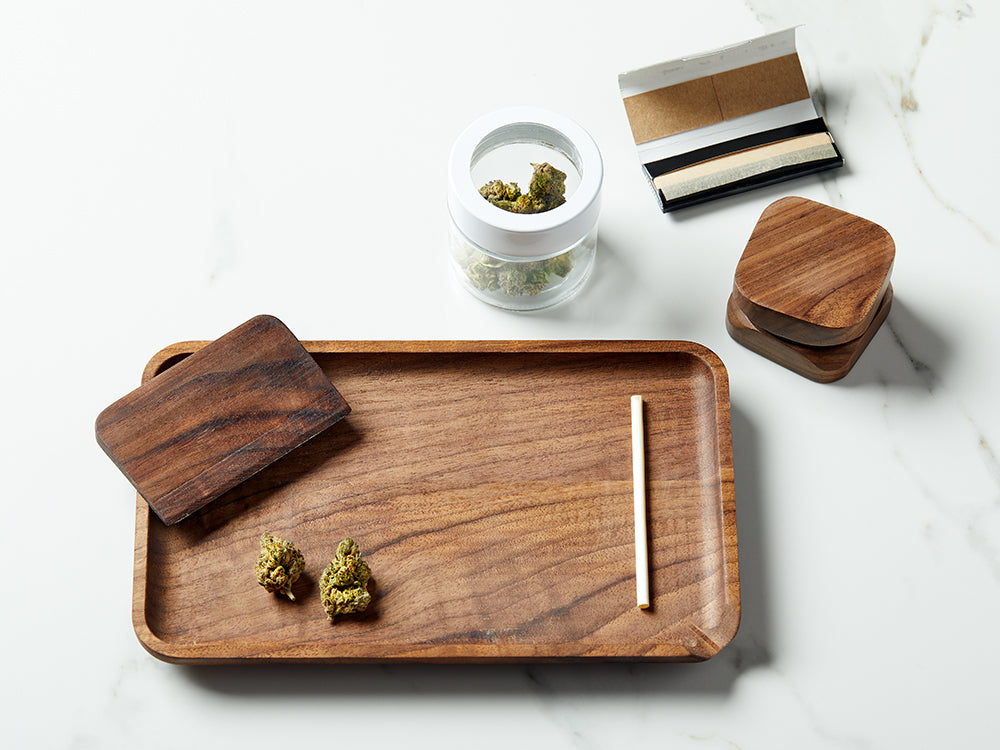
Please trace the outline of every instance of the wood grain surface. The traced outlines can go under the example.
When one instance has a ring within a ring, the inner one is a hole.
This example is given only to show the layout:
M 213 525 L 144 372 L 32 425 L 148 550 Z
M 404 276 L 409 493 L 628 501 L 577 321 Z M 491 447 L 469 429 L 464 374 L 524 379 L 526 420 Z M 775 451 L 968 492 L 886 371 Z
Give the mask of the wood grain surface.
M 740 603 L 727 374 L 718 357 L 700 345 L 676 342 L 303 342 L 324 371 L 354 407 L 351 415 L 191 517 L 168 528 L 137 502 L 133 620 L 140 642 L 157 657 L 172 662 L 476 662 L 580 659 L 692 661 L 710 657 L 731 640 L 739 624 Z M 319 599 L 318 580 L 341 538 L 351 535 L 372 568 L 373 603 L 365 613 L 327 621 Z M 636 608 L 632 498 L 630 396 L 642 393 L 645 405 L 651 609 Z M 296 602 L 264 592 L 253 576 L 259 536 L 267 530 L 295 542 L 306 558 L 306 571 L 295 587 Z M 147 377 L 203 345 L 197 342 L 166 348 L 149 363 Z
M 756 328 L 797 343 L 813 346 L 834 346 L 858 339 L 871 325 L 890 280 L 895 252 L 893 240 L 886 230 L 871 221 L 807 199 L 790 197 L 775 201 L 765 209 L 754 229 L 736 269 L 732 300 Z
M 206 346 L 105 409 L 95 421 L 97 441 L 165 524 L 175 524 L 349 413 L 350 407 L 294 336 L 280 321 L 270 316 L 257 316 Z
M 748 318 L 732 296 L 727 307 L 727 330 L 733 339 L 747 348 L 809 379 L 823 383 L 833 382 L 847 375 L 877 332 L 890 311 L 893 294 L 891 284 L 883 296 L 874 318 L 866 331 L 858 338 L 840 345 L 816 347 L 804 345 L 782 339 L 758 328 Z

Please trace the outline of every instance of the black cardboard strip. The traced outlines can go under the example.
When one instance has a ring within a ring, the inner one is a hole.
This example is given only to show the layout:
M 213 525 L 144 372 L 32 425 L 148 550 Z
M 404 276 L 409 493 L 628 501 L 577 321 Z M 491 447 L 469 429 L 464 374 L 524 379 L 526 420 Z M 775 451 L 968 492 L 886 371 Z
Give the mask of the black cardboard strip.
M 675 156 L 646 163 L 644 167 L 651 180 L 664 174 L 704 161 L 762 145 L 766 145 L 799 136 L 817 133 L 829 132 L 824 119 L 820 117 L 814 119 L 755 133 L 708 146 Z
M 656 190 L 661 206 L 662 211 L 666 213 L 773 184 L 843 166 L 844 159 L 834 143 L 837 156 L 796 165 L 791 165 L 730 183 L 726 185 L 688 195 L 669 201 L 665 200 L 661 190 Z

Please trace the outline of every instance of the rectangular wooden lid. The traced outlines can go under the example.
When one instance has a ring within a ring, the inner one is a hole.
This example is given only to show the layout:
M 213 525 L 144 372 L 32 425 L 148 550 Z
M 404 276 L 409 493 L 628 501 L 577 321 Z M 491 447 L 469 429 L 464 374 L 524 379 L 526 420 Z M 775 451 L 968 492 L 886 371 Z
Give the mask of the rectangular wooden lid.
M 347 415 L 351 408 L 288 328 L 276 318 L 262 315 L 254 318 L 177 363 L 105 409 L 96 420 L 96 440 L 165 524 L 180 521 Z

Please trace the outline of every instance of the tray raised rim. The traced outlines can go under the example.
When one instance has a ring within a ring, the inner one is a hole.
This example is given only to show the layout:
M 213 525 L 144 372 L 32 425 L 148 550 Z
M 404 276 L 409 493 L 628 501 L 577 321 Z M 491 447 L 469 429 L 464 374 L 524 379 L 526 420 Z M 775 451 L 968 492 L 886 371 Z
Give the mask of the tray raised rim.
M 713 376 L 723 537 L 721 549 L 725 613 L 718 626 L 708 632 L 692 622 L 677 643 L 650 654 L 617 655 L 604 653 L 580 654 L 576 649 L 562 657 L 557 644 L 453 645 L 415 648 L 411 654 L 400 654 L 396 648 L 381 655 L 374 648 L 368 657 L 330 657 L 279 642 L 260 640 L 249 653 L 230 653 L 225 642 L 174 643 L 160 638 L 146 620 L 146 584 L 148 533 L 152 512 L 141 495 L 136 495 L 136 514 L 132 614 L 133 628 L 142 647 L 158 659 L 174 664 L 295 663 L 519 663 L 537 661 L 648 661 L 693 662 L 710 659 L 734 638 L 741 619 L 741 608 L 728 373 L 720 358 L 703 344 L 682 340 L 301 340 L 303 347 L 311 354 L 398 354 L 489 353 L 512 354 L 558 353 L 601 354 L 683 353 L 703 361 Z M 151 379 L 174 358 L 186 356 L 211 343 L 207 340 L 192 340 L 170 344 L 153 355 L 144 368 L 141 383 Z

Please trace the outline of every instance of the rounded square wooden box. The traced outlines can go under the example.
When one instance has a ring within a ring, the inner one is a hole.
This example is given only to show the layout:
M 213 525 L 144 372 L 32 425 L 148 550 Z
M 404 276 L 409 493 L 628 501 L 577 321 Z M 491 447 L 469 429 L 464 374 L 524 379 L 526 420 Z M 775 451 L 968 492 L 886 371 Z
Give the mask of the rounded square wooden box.
M 890 280 L 895 254 L 894 241 L 885 229 L 871 221 L 804 198 L 788 196 L 766 207 L 755 227 L 738 264 L 727 308 L 727 330 L 738 343 L 805 377 L 820 382 L 830 382 L 846 376 L 888 315 L 892 298 Z

